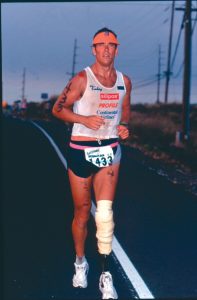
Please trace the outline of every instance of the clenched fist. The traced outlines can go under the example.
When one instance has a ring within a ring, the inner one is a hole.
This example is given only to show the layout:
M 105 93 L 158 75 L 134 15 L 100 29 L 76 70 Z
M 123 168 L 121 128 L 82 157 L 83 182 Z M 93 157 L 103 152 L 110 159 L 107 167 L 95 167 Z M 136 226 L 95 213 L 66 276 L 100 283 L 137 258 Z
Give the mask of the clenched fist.
M 123 125 L 118 125 L 117 128 L 118 134 L 120 138 L 124 140 L 125 139 L 129 137 L 129 131 L 127 127 Z
M 84 125 L 89 128 L 93 130 L 98 130 L 104 123 L 105 125 L 104 119 L 103 117 L 95 115 L 91 115 L 93 116 L 88 116 L 84 117 L 83 125 Z

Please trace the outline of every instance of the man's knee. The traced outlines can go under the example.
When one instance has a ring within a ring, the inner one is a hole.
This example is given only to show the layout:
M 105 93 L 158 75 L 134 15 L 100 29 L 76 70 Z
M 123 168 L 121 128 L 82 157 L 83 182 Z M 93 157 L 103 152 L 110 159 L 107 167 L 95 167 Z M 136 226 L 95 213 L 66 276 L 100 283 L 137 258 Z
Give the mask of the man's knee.
M 80 206 L 76 207 L 75 208 L 74 219 L 76 224 L 80 227 L 83 228 L 87 223 L 89 219 L 90 215 L 91 204 L 87 203 Z
M 112 201 L 108 200 L 101 200 L 97 202 L 97 209 L 95 215 L 96 226 L 97 228 L 96 236 L 98 240 L 98 250 L 100 254 L 106 254 L 106 255 L 110 254 L 110 253 L 112 249 L 112 243 L 114 228 L 113 214 L 112 205 Z

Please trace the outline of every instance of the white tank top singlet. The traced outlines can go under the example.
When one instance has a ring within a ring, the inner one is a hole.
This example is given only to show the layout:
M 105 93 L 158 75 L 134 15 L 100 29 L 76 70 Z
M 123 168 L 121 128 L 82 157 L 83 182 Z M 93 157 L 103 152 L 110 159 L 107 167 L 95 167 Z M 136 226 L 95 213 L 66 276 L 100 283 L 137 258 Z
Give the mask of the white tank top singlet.
M 116 82 L 113 87 L 106 87 L 101 84 L 95 76 L 93 72 L 90 67 L 86 67 L 85 69 L 87 76 L 87 84 L 86 89 L 81 99 L 80 99 L 74 103 L 73 110 L 74 113 L 86 116 L 95 115 L 101 116 L 105 118 L 105 124 L 101 126 L 98 130 L 94 130 L 90 129 L 83 125 L 79 123 L 74 123 L 72 130 L 72 136 L 82 136 L 93 137 L 98 139 L 102 139 L 117 138 L 117 126 L 119 123 L 121 118 L 123 97 L 125 96 L 126 92 L 126 88 L 123 77 L 122 73 L 116 70 L 117 78 Z

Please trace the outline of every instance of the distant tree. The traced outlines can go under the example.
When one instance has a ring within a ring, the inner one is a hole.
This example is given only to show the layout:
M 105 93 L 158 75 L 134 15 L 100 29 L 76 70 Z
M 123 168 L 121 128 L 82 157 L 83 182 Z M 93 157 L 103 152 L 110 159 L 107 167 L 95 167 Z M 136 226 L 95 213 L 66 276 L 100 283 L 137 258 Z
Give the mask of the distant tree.
M 40 104 L 36 102 L 29 102 L 27 108 L 27 118 L 34 119 L 36 119 L 40 117 Z

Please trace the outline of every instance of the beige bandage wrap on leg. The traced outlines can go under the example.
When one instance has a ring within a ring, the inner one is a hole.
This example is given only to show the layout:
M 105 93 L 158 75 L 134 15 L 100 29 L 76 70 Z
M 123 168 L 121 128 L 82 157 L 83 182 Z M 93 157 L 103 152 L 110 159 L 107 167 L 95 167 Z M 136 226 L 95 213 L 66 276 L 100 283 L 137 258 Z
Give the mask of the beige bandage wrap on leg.
M 97 227 L 96 235 L 98 242 L 98 250 L 100 254 L 102 254 L 109 255 L 112 250 L 112 243 L 114 228 L 113 214 L 112 205 L 112 201 L 108 200 L 100 200 L 98 201 L 97 202 L 97 208 L 95 214 L 96 227 Z

